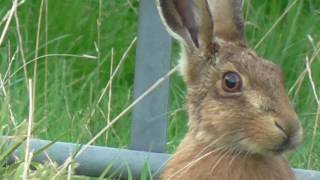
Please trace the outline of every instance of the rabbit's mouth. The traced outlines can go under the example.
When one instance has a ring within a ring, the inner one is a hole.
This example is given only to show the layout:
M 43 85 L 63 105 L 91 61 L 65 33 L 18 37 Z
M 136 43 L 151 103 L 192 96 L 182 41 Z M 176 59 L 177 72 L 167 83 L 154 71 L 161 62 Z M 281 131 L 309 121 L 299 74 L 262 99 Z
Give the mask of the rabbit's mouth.
M 285 152 L 294 150 L 294 149 L 299 145 L 295 143 L 289 138 L 287 139 L 280 144 L 275 147 L 274 149 L 270 149 L 269 151 L 273 152 L 275 154 L 283 154 Z
M 260 133 L 257 137 L 257 133 L 255 133 L 250 135 L 246 134 L 251 138 L 246 138 L 239 142 L 243 150 L 248 152 L 252 154 L 268 155 L 269 154 L 276 155 L 280 155 L 287 152 L 291 151 L 295 149 L 301 144 L 303 135 L 303 132 L 301 127 L 293 132 L 294 133 L 289 133 L 283 129 L 276 126 L 272 128 L 266 128 L 264 133 L 260 132 Z
M 287 138 L 285 139 L 273 149 L 271 149 L 271 151 L 277 154 L 281 154 L 287 151 L 291 151 L 295 149 L 301 144 L 302 140 L 303 133 L 302 132 L 302 128 L 300 128 L 298 132 L 293 135 L 285 137 Z

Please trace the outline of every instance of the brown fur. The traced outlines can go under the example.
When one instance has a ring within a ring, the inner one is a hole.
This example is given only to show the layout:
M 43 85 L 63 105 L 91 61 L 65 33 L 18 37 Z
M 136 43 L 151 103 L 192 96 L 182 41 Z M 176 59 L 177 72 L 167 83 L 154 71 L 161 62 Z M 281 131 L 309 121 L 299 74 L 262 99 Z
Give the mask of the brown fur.
M 257 56 L 254 52 L 247 48 L 244 40 L 240 5 L 242 0 L 201 0 L 194 4 L 191 0 L 160 0 L 160 10 L 165 24 L 169 25 L 170 32 L 182 43 L 182 74 L 187 86 L 188 95 L 189 130 L 176 152 L 168 163 L 163 175 L 162 179 L 205 179 L 222 180 L 226 179 L 289 180 L 294 179 L 293 174 L 285 157 L 284 153 L 295 148 L 302 141 L 302 129 L 297 116 L 291 105 L 285 89 L 281 71 L 278 66 Z M 168 14 L 161 5 L 169 4 L 173 1 L 176 6 L 191 8 L 196 17 L 189 17 L 183 21 L 193 20 L 189 22 L 183 22 L 189 26 L 180 25 L 178 29 L 173 28 L 171 20 L 176 21 L 189 12 L 180 9 L 176 15 Z M 222 84 L 224 74 L 231 71 L 238 73 L 242 80 L 242 90 L 234 93 L 227 92 L 223 89 Z M 199 29 L 198 34 L 189 35 L 180 32 L 188 32 L 191 23 Z M 208 6 L 218 2 L 214 8 Z M 194 41 L 189 41 L 192 35 Z M 199 46 L 194 44 L 199 41 Z M 212 31 L 207 29 L 212 27 Z M 209 12 L 204 13 L 205 9 Z M 215 11 L 217 7 L 221 8 Z M 204 25 L 210 22 L 210 25 Z
M 236 151 L 231 151 L 223 150 L 217 151 L 208 149 L 204 151 L 206 145 L 194 141 L 194 138 L 189 135 L 184 140 L 169 164 L 167 165 L 166 170 L 162 177 L 163 179 L 182 180 L 234 180 L 281 180 L 294 179 L 294 177 L 285 158 L 281 156 L 273 157 L 275 156 L 266 156 L 242 154 Z M 214 151 L 214 153 L 210 153 L 210 151 Z

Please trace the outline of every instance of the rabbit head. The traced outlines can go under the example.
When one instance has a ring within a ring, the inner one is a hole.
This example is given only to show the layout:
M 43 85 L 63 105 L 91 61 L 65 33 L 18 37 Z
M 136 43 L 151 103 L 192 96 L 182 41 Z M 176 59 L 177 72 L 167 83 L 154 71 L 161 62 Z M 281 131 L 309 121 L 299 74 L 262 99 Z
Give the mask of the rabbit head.
M 187 92 L 189 116 L 189 131 L 197 141 L 206 143 L 216 147 L 235 148 L 240 151 L 254 154 L 279 153 L 295 148 L 302 141 L 302 129 L 297 115 L 289 101 L 284 84 L 280 68 L 271 62 L 263 59 L 247 47 L 244 34 L 244 25 L 242 17 L 242 0 L 158 0 L 158 7 L 163 21 L 171 35 L 180 42 L 182 47 L 181 60 L 181 71 L 187 86 Z

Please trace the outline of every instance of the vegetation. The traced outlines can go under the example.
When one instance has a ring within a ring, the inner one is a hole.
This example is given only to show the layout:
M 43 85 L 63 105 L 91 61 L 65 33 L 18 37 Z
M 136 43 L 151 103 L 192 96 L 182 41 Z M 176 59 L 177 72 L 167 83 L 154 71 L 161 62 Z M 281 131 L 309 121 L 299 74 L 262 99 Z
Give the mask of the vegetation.
M 135 39 L 137 32 L 138 10 L 139 5 L 138 0 L 91 0 L 73 1 L 69 0 L 53 1 L 43 0 L 39 1 L 33 0 L 20 1 L 14 0 L 2 0 L 0 10 L 0 135 L 24 137 L 28 133 L 29 121 L 35 127 L 31 134 L 35 137 L 44 139 L 82 143 L 88 142 L 115 117 L 132 102 L 132 91 L 135 57 Z M 291 99 L 299 115 L 305 131 L 304 144 L 291 156 L 290 161 L 293 167 L 320 170 L 320 129 L 319 125 L 320 100 L 320 0 L 292 0 L 284 1 L 272 0 L 266 1 L 246 0 L 244 4 L 244 10 L 246 22 L 246 32 L 250 46 L 257 51 L 259 55 L 272 60 L 281 66 L 284 72 L 286 85 Z M 184 106 L 185 88 L 179 75 L 175 74 L 172 78 L 171 83 L 170 107 L 168 114 L 170 119 L 168 135 L 168 151 L 173 152 L 186 131 L 187 118 Z M 123 148 L 127 148 L 130 140 L 130 112 L 114 124 L 111 129 L 96 140 L 94 144 Z M 29 178 L 54 177 L 60 169 L 62 173 L 55 178 L 65 179 L 68 171 L 53 164 L 42 165 L 31 163 L 38 171 L 30 172 Z M 5 178 L 14 177 L 18 179 L 24 172 L 24 164 L 28 163 L 22 159 L 21 162 L 5 168 L 0 168 L 0 177 Z M 113 71 L 119 64 L 119 69 L 113 79 L 111 88 L 105 88 L 111 76 L 111 64 Z M 0 150 L 0 164 L 3 165 L 7 155 Z M 17 10 L 10 14 L 13 2 L 21 2 L 18 6 Z M 177 55 L 174 53 L 173 64 L 176 64 Z M 176 45 L 173 51 L 178 52 Z

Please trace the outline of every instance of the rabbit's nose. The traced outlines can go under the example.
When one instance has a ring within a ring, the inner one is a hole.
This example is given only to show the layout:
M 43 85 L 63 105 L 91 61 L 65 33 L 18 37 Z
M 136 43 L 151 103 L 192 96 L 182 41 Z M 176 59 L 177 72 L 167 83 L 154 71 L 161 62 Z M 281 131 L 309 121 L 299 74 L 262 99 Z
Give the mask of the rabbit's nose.
M 287 150 L 291 150 L 295 148 L 300 144 L 301 140 L 301 136 L 299 136 L 295 134 L 295 135 L 290 136 L 286 136 L 286 137 L 280 144 L 276 146 L 276 152 L 280 152 L 279 153 L 283 152 Z
M 282 152 L 288 150 L 294 149 L 295 148 L 299 145 L 302 140 L 302 129 L 300 126 L 300 125 L 295 128 L 292 129 L 288 128 L 287 129 L 279 123 L 275 121 L 275 126 L 284 134 L 284 138 L 281 143 L 277 145 L 276 150 L 278 152 Z

